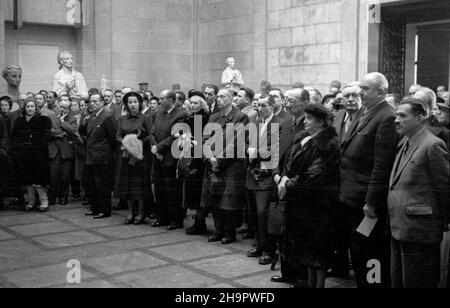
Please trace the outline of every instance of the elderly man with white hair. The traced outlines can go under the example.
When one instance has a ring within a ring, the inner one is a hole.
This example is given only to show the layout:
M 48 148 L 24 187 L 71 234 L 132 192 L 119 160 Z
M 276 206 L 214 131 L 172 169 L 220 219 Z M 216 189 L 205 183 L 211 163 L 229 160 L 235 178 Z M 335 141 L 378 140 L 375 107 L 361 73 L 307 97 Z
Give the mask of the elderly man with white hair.
M 426 117 L 426 128 L 434 135 L 445 142 L 450 147 L 450 137 L 448 128 L 443 127 L 438 123 L 437 117 L 440 112 L 439 107 L 437 103 L 437 96 L 433 90 L 429 88 L 425 87 L 420 87 L 416 92 L 413 97 L 419 100 L 424 103 L 424 108 L 426 112 L 425 119 Z
M 379 73 L 371 73 L 364 77 L 360 85 L 362 103 L 366 110 L 358 121 L 356 127 L 346 138 L 341 147 L 342 152 L 341 173 L 341 184 L 339 196 L 340 212 L 344 214 L 347 229 L 350 236 L 350 250 L 358 287 L 363 288 L 388 286 L 390 272 L 389 263 L 389 238 L 387 234 L 387 198 L 390 174 L 394 163 L 398 141 L 395 124 L 395 115 L 394 110 L 385 100 L 389 87 L 386 77 Z M 367 238 L 355 231 L 364 219 L 376 222 L 375 228 Z M 373 282 L 367 280 L 368 271 L 372 269 L 367 267 L 369 260 L 379 260 L 379 271 Z

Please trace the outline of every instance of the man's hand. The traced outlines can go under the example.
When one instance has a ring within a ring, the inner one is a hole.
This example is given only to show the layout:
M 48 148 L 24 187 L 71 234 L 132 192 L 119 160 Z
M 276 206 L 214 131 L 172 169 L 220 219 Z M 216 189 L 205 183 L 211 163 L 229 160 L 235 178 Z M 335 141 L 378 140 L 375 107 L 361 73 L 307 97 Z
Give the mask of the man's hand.
M 366 204 L 363 209 L 364 211 L 365 216 L 370 218 L 373 219 L 378 218 L 378 216 L 374 207 L 373 207 L 368 204 Z
M 156 146 L 152 146 L 151 150 L 152 154 L 157 155 L 157 147 Z
M 277 173 L 274 177 L 274 181 L 277 186 L 280 184 L 281 176 L 278 174 Z
M 284 200 L 285 197 L 287 192 L 286 185 L 287 181 L 289 181 L 289 178 L 287 177 L 283 177 L 280 182 L 278 186 L 278 195 L 280 200 Z
M 162 162 L 164 158 L 163 155 L 157 153 L 156 156 L 157 159 Z

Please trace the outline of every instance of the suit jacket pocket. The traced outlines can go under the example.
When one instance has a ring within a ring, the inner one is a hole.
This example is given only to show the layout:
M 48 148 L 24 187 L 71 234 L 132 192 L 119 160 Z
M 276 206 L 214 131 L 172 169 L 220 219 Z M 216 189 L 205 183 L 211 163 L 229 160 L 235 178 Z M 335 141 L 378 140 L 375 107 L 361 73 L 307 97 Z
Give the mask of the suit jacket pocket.
M 427 205 L 407 205 L 406 210 L 406 214 L 412 216 L 422 216 L 431 215 L 433 214 L 433 210 L 431 206 Z

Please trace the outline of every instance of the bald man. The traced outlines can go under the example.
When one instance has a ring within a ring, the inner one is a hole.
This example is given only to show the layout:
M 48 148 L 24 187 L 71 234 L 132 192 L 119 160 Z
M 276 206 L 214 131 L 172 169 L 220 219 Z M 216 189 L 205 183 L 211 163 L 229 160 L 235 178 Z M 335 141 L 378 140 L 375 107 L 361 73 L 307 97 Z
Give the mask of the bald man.
M 366 75 L 360 85 L 362 102 L 366 110 L 358 122 L 356 127 L 346 138 L 341 147 L 342 151 L 340 199 L 340 210 L 343 214 L 347 223 L 347 229 L 350 235 L 350 250 L 358 287 L 363 288 L 388 286 L 390 273 L 389 262 L 389 238 L 387 234 L 386 218 L 387 212 L 387 198 L 390 175 L 396 155 L 398 140 L 396 130 L 394 109 L 384 100 L 389 88 L 389 84 L 385 76 L 379 73 L 373 73 Z M 371 284 L 367 279 L 368 270 L 367 265 L 369 260 L 378 260 L 381 264 L 381 283 Z M 378 220 L 375 228 L 369 237 L 365 237 L 355 232 L 365 217 Z

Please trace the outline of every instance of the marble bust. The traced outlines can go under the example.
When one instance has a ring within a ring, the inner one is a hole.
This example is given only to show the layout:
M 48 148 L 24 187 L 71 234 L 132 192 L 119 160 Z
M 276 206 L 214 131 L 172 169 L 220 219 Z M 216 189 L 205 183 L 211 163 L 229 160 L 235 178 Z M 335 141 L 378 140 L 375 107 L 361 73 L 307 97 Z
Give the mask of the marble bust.
M 73 67 L 73 58 L 71 53 L 67 51 L 61 51 L 58 55 L 57 61 L 60 66 L 60 70 L 56 73 L 53 79 L 53 89 L 59 96 L 63 94 L 69 95 L 71 97 L 88 97 L 88 89 L 84 78 L 82 74 L 76 71 Z
M 4 93 L 7 95 L 12 98 L 13 101 L 16 101 L 18 96 L 20 93 L 20 86 L 22 79 L 22 69 L 20 66 L 14 65 L 9 65 L 4 68 L 2 73 L 2 77 L 7 81 L 8 85 L 7 93 Z
M 242 74 L 235 66 L 236 62 L 234 58 L 232 57 L 231 57 L 227 59 L 226 63 L 228 66 L 225 70 L 222 75 L 222 85 L 226 88 L 232 88 L 234 92 L 237 92 L 245 85 Z

